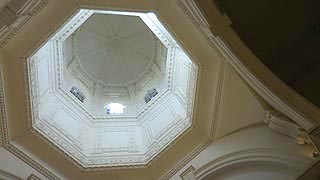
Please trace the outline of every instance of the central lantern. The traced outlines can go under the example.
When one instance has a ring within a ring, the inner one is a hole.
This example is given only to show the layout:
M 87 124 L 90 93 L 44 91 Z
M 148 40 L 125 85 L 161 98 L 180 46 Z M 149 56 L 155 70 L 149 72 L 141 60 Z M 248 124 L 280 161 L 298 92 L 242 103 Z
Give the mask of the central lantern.
M 197 72 L 197 66 L 189 57 L 160 22 L 154 13 L 145 13 L 81 9 L 55 33 L 41 48 L 28 59 L 29 81 L 32 116 L 32 127 L 83 167 L 96 167 L 141 166 L 146 165 L 185 131 L 191 127 Z

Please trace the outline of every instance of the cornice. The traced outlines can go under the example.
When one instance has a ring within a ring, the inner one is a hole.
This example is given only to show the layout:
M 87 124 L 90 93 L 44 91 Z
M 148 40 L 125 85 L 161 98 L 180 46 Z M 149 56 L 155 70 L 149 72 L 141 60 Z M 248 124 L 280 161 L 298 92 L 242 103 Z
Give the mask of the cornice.
M 26 163 L 43 175 L 50 179 L 55 180 L 60 180 L 60 178 L 54 174 L 35 160 L 25 153 L 18 149 L 15 145 L 11 144 L 9 134 L 8 122 L 6 110 L 5 99 L 5 95 L 4 91 L 3 82 L 2 70 L 0 70 L 0 115 L 1 113 L 0 121 L 2 137 L 3 147 L 14 155 L 18 158 Z
M 191 166 L 185 170 L 181 175 L 180 173 L 180 177 L 184 180 L 194 180 L 195 178 L 194 174 L 195 172 L 195 168 L 192 166 Z
M 226 63 L 225 61 L 220 61 L 219 71 L 218 76 L 218 80 L 216 86 L 215 99 L 213 108 L 212 119 L 211 127 L 210 136 L 206 141 L 196 148 L 181 161 L 175 165 L 176 166 L 169 171 L 163 176 L 162 176 L 161 180 L 168 180 L 174 175 L 188 163 L 194 158 L 203 150 L 209 145 L 211 144 L 214 139 L 215 135 L 216 127 L 215 129 L 219 116 L 220 104 L 222 96 L 222 93 L 224 78 Z
M 309 133 L 310 137 L 313 142 L 313 143 L 316 147 L 319 152 L 320 150 L 320 125 L 319 125 L 310 132 Z
M 5 26 L 0 27 L 0 48 L 2 48 L 15 36 L 22 26 L 34 16 L 39 13 L 41 9 L 45 7 L 52 0 L 28 0 L 15 12 L 15 17 L 10 17 L 15 19 L 12 23 L 4 25 Z M 13 11 L 7 6 L 0 12 L 3 13 L 7 13 L 4 11 Z
M 288 136 L 296 139 L 301 131 L 301 127 L 296 124 L 290 119 L 284 115 L 279 112 L 273 111 L 268 111 L 267 110 L 266 115 L 264 122 L 266 123 L 268 127 L 280 133 Z
M 202 151 L 212 143 L 212 140 L 208 139 L 206 141 L 195 149 L 189 154 L 184 158 L 183 159 L 183 160 L 178 163 L 171 169 L 165 174 L 159 179 L 161 180 L 168 180 L 172 177 L 179 171 L 188 163 L 193 159 Z
M 33 174 L 32 174 L 26 178 L 28 179 L 26 180 L 42 180 L 40 178 Z
M 194 171 L 194 176 L 198 179 L 202 179 L 208 175 L 214 173 L 218 173 L 223 170 L 227 167 L 231 167 L 240 164 L 245 165 L 245 163 L 271 162 L 275 165 L 284 165 L 290 168 L 295 171 L 299 171 L 299 164 L 305 164 L 310 158 L 300 154 L 293 154 L 286 152 L 274 149 L 254 148 L 249 148 L 251 149 L 246 149 L 239 151 L 225 154 L 207 163 Z M 302 160 L 305 162 L 301 163 L 301 161 Z
M 219 112 L 221 103 L 223 87 L 225 70 L 226 70 L 226 64 L 225 60 L 221 60 L 220 63 L 219 71 L 218 75 L 218 79 L 216 89 L 214 104 L 213 112 L 212 116 L 211 133 L 211 138 L 214 139 L 215 139 L 216 127 L 217 122 L 219 118 Z

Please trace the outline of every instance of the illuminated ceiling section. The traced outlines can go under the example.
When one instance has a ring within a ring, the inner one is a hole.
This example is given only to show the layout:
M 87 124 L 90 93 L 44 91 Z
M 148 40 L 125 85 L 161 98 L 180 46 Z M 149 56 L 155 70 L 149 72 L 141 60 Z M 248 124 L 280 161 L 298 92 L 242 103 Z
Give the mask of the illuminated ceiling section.
M 145 166 L 178 137 L 191 126 L 196 85 L 197 71 L 197 66 L 184 51 L 160 22 L 154 13 L 145 13 L 93 10 L 81 9 L 66 23 L 32 56 L 28 59 L 29 81 L 33 128 L 69 156 L 78 164 L 85 168 L 131 166 Z

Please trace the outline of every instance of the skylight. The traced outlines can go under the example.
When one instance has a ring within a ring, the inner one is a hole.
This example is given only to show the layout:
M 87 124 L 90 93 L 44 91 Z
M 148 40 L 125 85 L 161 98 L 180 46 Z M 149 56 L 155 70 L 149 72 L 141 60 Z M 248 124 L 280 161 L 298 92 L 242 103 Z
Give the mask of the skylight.
M 124 112 L 125 106 L 123 104 L 119 103 L 110 103 L 105 106 L 106 110 L 106 113 L 109 114 L 117 114 L 115 115 L 123 114 Z

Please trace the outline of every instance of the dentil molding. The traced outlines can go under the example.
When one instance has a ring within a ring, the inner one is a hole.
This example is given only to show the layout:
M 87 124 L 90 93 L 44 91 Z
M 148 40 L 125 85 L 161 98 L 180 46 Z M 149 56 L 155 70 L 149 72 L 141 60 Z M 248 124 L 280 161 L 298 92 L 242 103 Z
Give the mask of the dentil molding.
M 4 47 L 8 42 L 19 30 L 31 17 L 35 15 L 44 7 L 51 1 L 49 0 L 11 0 L 7 5 L 7 6 L 0 11 L 0 48 Z

